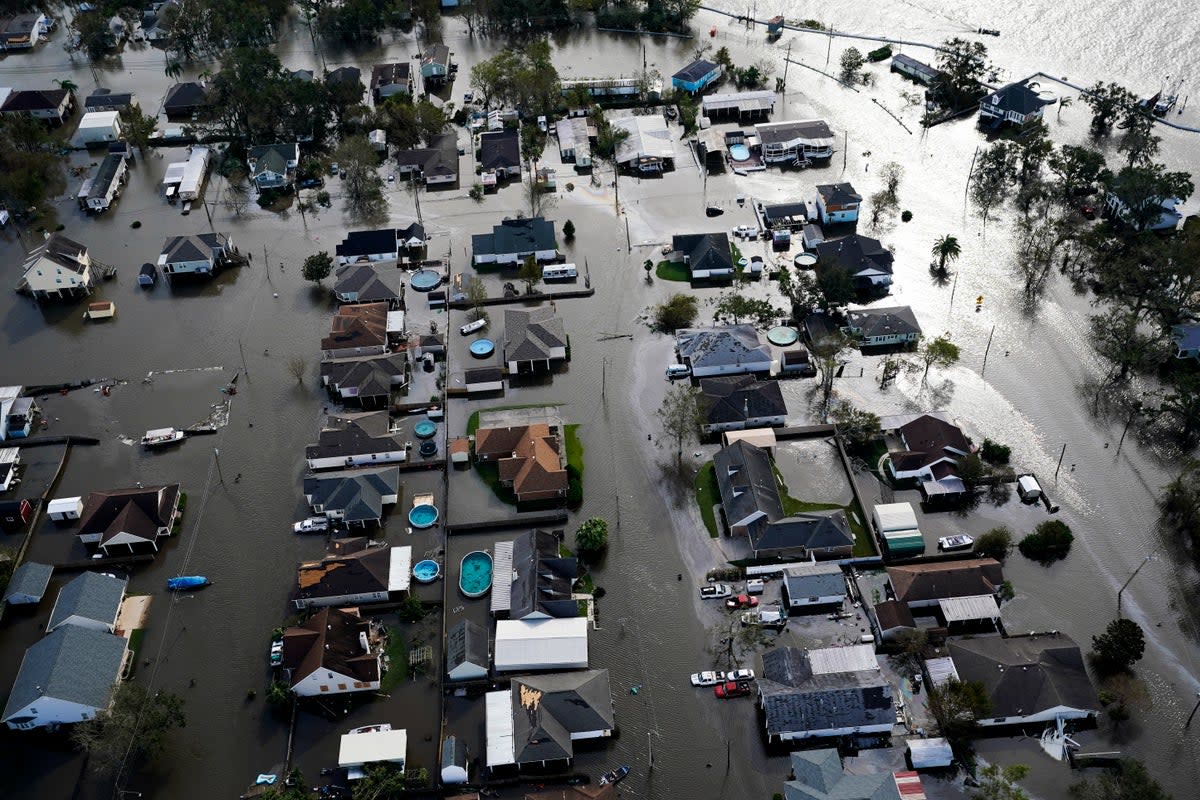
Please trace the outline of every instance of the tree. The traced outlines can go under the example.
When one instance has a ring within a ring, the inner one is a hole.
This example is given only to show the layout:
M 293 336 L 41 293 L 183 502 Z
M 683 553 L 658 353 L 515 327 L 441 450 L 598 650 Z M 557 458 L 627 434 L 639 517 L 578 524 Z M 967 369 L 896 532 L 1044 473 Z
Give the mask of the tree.
M 782 312 L 767 301 L 750 297 L 734 292 L 722 294 L 719 298 L 714 311 L 714 317 L 728 317 L 733 319 L 735 324 L 740 324 L 744 317 L 760 328 L 770 326 L 773 322 Z
M 1063 145 L 1060 149 L 1052 151 L 1047 158 L 1047 165 L 1050 171 L 1058 177 L 1058 186 L 1060 197 L 1069 198 L 1079 189 L 1092 189 L 1103 177 L 1106 171 L 1105 157 L 1101 152 L 1087 147 L 1072 145 Z
M 1118 216 L 1136 231 L 1148 228 L 1158 220 L 1162 211 L 1161 205 L 1164 200 L 1176 198 L 1182 201 L 1190 197 L 1195 189 L 1190 174 L 1183 172 L 1169 172 L 1160 164 L 1151 164 L 1147 166 L 1128 166 L 1120 170 L 1107 187 L 1108 191 L 1117 191 L 1124 207 Z
M 990 470 L 983 462 L 977 453 L 969 453 L 956 460 L 956 472 L 968 490 L 972 490 L 981 485 L 990 474 Z
M 163 750 L 170 731 L 185 724 L 182 699 L 167 690 L 157 690 L 152 693 L 142 684 L 131 682 L 118 683 L 113 695 L 113 702 L 108 710 L 99 712 L 95 718 L 76 725 L 72 733 L 72 741 L 88 755 L 88 767 L 97 775 L 110 776 L 132 769 L 151 760 Z
M 824 299 L 822 306 L 826 309 L 843 306 L 853 300 L 856 295 L 856 289 L 853 276 L 836 261 L 823 259 L 818 262 L 814 271 L 818 287 Z
M 531 254 L 524 259 L 518 272 L 518 278 L 525 283 L 526 294 L 532 294 L 536 285 L 542 280 L 542 270 L 535 256 Z
M 1158 410 L 1173 419 L 1183 444 L 1191 445 L 1200 429 L 1200 376 L 1191 372 L 1182 372 L 1173 377 L 1172 390 L 1161 399 Z
M 949 235 L 943 235 L 936 240 L 931 251 L 934 258 L 938 259 L 937 271 L 944 276 L 947 272 L 947 263 L 956 261 L 961 256 L 961 247 L 956 237 Z
M 660 438 L 655 442 L 661 447 L 666 443 L 672 446 L 675 452 L 676 469 L 682 469 L 682 456 L 684 445 L 697 439 L 699 427 L 704 419 L 699 390 L 687 383 L 677 383 L 669 389 L 660 408 L 655 411 L 661 426 Z
M 1060 520 L 1048 520 L 1039 524 L 1034 531 L 1022 538 L 1017 547 L 1023 556 L 1045 565 L 1067 557 L 1074 537 L 1067 525 Z
M 333 259 L 327 251 L 320 251 L 305 258 L 302 269 L 304 279 L 319 284 L 332 273 Z
M 423 619 L 426 613 L 426 609 L 424 604 L 418 596 L 409 594 L 402 600 L 397 613 L 400 620 L 407 623 L 414 623 Z
M 886 162 L 880 170 L 880 176 L 884 183 L 883 191 L 887 199 L 892 206 L 898 204 L 898 190 L 904 171 L 903 167 L 897 162 Z
M 994 441 L 989 438 L 985 438 L 980 448 L 980 453 L 982 458 L 989 463 L 999 465 L 1007 465 L 1011 457 L 1011 447 L 999 443 Z
M 405 771 L 395 764 L 378 763 L 366 766 L 364 777 L 353 784 L 353 800 L 391 800 L 405 794 L 409 788 Z
M 901 674 L 911 677 L 920 674 L 928 645 L 928 639 L 927 632 L 922 629 L 905 628 L 900 630 L 892 641 L 897 650 L 889 657 L 893 665 Z
M 689 327 L 694 321 L 698 313 L 698 301 L 694 295 L 675 293 L 668 298 L 665 302 L 656 306 L 653 315 L 655 330 L 666 333 L 673 333 L 676 329 Z
M 880 419 L 876 414 L 856 408 L 850 404 L 843 402 L 834 407 L 830 414 L 830 418 L 836 426 L 838 432 L 851 448 L 862 448 L 879 438 L 882 434 Z
M 971 792 L 971 800 L 1029 800 L 1029 795 L 1015 783 L 1027 777 L 1029 769 L 1026 765 L 1017 764 L 1004 767 L 994 764 L 990 764 L 981 769 L 979 787 Z
M 289 774 L 285 782 L 267 787 L 261 794 L 256 794 L 256 800 L 310 800 L 313 792 L 307 787 L 301 770 L 294 768 Z M 284 686 L 290 698 L 290 689 L 287 689 L 286 684 L 273 684 Z
M 1091 127 L 1096 133 L 1103 133 L 1110 129 L 1113 123 L 1127 114 L 1136 104 L 1136 96 L 1118 84 L 1099 81 L 1082 94 L 1082 98 L 1092 111 Z
M 549 211 L 555 207 L 557 200 L 554 194 L 550 193 L 542 186 L 538 182 L 536 173 L 531 173 L 528 179 L 523 182 L 523 191 L 530 217 L 544 217 Z
M 991 558 L 1001 562 L 1006 558 L 1012 547 L 1012 531 L 1003 525 L 991 529 L 975 539 L 973 547 L 974 553 L 980 557 Z
M 1171 796 L 1157 783 L 1142 763 L 1131 758 L 1121 758 L 1117 763 L 1115 768 L 1096 777 L 1083 780 L 1072 785 L 1069 790 L 1072 798 L 1076 800 L 1172 800 Z
M 991 709 L 991 702 L 983 683 L 976 681 L 964 682 L 952 677 L 940 686 L 929 685 L 927 695 L 927 707 L 934 718 L 942 735 L 954 746 L 960 747 L 967 743 L 977 731 L 979 719 L 987 717 Z
M 61 194 L 66 188 L 60 148 L 51 138 L 47 129 L 41 121 L 25 116 L 0 115 L 0 204 L 12 210 L 15 216 L 24 216 L 26 210 L 40 206 L 48 196 Z
M 121 110 L 120 115 L 122 132 L 126 141 L 139 150 L 139 152 L 144 152 L 155 132 L 157 127 L 157 122 L 156 118 L 143 113 L 139 108 L 131 105 Z
M 74 14 L 70 25 L 78 37 L 79 46 L 86 54 L 90 61 L 97 62 L 112 54 L 116 47 L 117 41 L 109 24 L 109 15 L 102 13 L 97 12 L 93 13 Z
M 519 132 L 520 140 L 520 150 L 526 160 L 535 164 L 540 160 L 546 144 L 547 136 L 537 125 L 527 123 L 522 125 Z
M 340 166 L 343 186 L 350 215 L 363 219 L 375 218 L 382 215 L 386 209 L 386 203 L 382 192 L 383 182 L 377 173 L 378 155 L 365 137 L 358 136 L 345 139 L 335 152 L 334 158 Z
M 288 372 L 297 379 L 297 383 L 302 383 L 307 371 L 307 362 L 305 358 L 301 356 L 294 356 L 288 360 Z
M 859 72 L 865 63 L 865 59 L 861 52 L 855 47 L 849 47 L 844 50 L 840 59 L 840 74 L 843 82 L 850 83 L 856 83 L 858 78 Z
M 948 333 L 932 339 L 922 338 L 916 354 L 916 366 L 922 370 L 922 384 L 926 383 L 928 374 L 932 366 L 936 366 L 943 369 L 950 367 L 960 359 L 960 348 L 951 341 Z
M 605 549 L 608 542 L 608 524 L 603 518 L 593 517 L 584 521 L 576 531 L 575 536 L 576 546 L 581 553 L 595 554 Z
M 565 241 L 569 242 L 574 241 L 576 229 L 573 222 L 569 219 L 564 222 L 562 229 L 563 235 Z
M 813 274 L 798 269 L 794 270 L 784 264 L 779 267 L 778 278 L 778 289 L 790 303 L 792 315 L 796 320 L 801 322 L 815 309 L 821 304 L 823 297 Z
M 1109 623 L 1104 633 L 1092 637 L 1092 647 L 1091 656 L 1096 667 L 1103 673 L 1110 674 L 1129 671 L 1133 664 L 1143 658 L 1145 647 L 1145 639 L 1143 630 L 1135 621 L 1125 618 L 1117 618 Z
M 597 113 L 592 116 L 596 124 L 597 132 L 596 146 L 593 150 L 593 157 L 610 165 L 613 171 L 614 201 L 614 207 L 619 209 L 619 165 L 618 158 L 620 147 L 630 136 L 630 130 L 614 125 L 601 113 Z
M 734 64 L 727 46 L 722 46 L 715 51 L 712 61 L 726 70 L 730 70 L 734 68 Z
M 1145 373 L 1151 371 L 1167 357 L 1168 342 L 1162 331 L 1147 327 L 1144 323 L 1143 311 L 1122 304 L 1108 307 L 1105 313 L 1090 317 L 1093 346 L 1097 353 L 1112 363 L 1104 383 L 1119 383 L 1127 379 L 1131 373 Z
M 472 309 L 472 322 L 486 316 L 482 306 L 488 295 L 487 288 L 483 280 L 477 275 L 471 275 L 466 278 L 464 290 L 465 296 Z
M 1153 163 L 1154 157 L 1158 154 L 1161 138 L 1153 134 L 1156 119 L 1147 113 L 1137 113 L 1130 116 L 1128 126 L 1125 130 L 1118 145 L 1118 151 L 1125 154 L 1128 166 L 1147 166 Z
M 871 210 L 870 223 L 870 227 L 874 230 L 878 230 L 883 219 L 889 211 L 894 211 L 896 206 L 895 202 L 884 189 L 872 194 L 869 198 Z
M 1015 146 L 1009 141 L 997 141 L 981 153 L 969 181 L 969 191 L 972 201 L 978 208 L 985 225 L 992 209 L 1003 203 L 1016 178 L 1017 173 Z
M 849 347 L 851 341 L 843 334 L 836 332 L 813 341 L 810 348 L 815 366 L 820 376 L 820 416 L 823 420 L 828 412 L 833 389 L 833 382 L 837 373 L 841 366 L 839 358 L 843 351 Z
M 956 110 L 974 99 L 979 90 L 979 80 L 987 70 L 987 47 L 981 43 L 955 37 L 944 42 L 938 56 L 938 65 L 945 77 L 944 86 L 951 102 Z

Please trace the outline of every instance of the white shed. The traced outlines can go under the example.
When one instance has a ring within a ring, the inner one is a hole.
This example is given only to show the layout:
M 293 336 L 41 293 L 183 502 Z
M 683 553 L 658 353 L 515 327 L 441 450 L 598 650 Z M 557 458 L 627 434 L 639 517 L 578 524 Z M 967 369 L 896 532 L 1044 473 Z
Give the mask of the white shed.
M 918 525 L 915 513 L 910 503 L 902 502 L 876 505 L 872 512 L 873 519 L 877 529 L 881 533 L 916 529 Z
M 927 739 L 909 739 L 907 743 L 910 758 L 913 769 L 917 770 L 938 768 L 950 766 L 953 760 L 953 751 L 945 738 L 929 738 Z
M 1040 499 L 1041 495 L 1041 489 L 1039 484 L 1035 477 L 1031 475 L 1023 475 L 1018 480 L 1018 493 L 1022 500 L 1033 501 Z
M 79 519 L 83 509 L 83 500 L 81 496 L 56 498 L 50 501 L 47 508 L 48 517 L 54 521 L 74 520 Z
M 83 115 L 71 142 L 74 147 L 86 147 L 91 145 L 118 141 L 121 136 L 121 125 L 119 113 L 115 111 L 105 111 L 101 112 L 89 112 Z
M 398 765 L 401 770 L 405 768 L 407 745 L 407 731 L 403 729 L 391 729 L 389 725 L 378 725 L 349 732 L 341 737 L 338 760 L 339 767 L 348 769 L 348 779 L 353 780 L 363 777 L 363 769 L 367 764 L 382 763 L 392 763 Z
M 585 617 L 530 620 L 501 620 L 496 623 L 494 666 L 497 672 L 544 670 L 582 669 L 588 667 L 588 623 Z

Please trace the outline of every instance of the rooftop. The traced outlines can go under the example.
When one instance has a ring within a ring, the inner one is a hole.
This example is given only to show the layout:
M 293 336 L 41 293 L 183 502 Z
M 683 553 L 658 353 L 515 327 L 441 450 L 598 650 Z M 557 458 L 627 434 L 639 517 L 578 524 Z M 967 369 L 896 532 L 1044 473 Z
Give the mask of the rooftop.
M 163 529 L 170 525 L 180 491 L 179 484 L 166 485 L 93 492 L 87 496 L 79 521 L 78 536 L 100 535 L 99 544 L 104 545 L 119 537 L 130 537 L 146 542 L 155 542 Z
M 69 625 L 53 630 L 26 651 L 1 718 L 6 722 L 19 721 L 13 716 L 43 696 L 98 709 L 107 708 L 126 654 L 126 639 L 105 632 Z
M 66 623 L 73 617 L 96 622 L 108 627 L 114 626 L 126 588 L 126 581 L 96 572 L 83 572 L 61 588 L 47 624 L 47 630 L 52 631 Z
M 979 681 L 983 683 L 992 702 L 991 717 L 1025 716 L 1060 706 L 1085 710 L 1096 710 L 1099 706 L 1096 690 L 1088 676 L 1080 648 L 1068 637 L 1059 633 L 1033 636 L 983 637 L 950 640 L 948 648 L 956 672 L 962 681 Z
M 541 306 L 530 310 L 505 309 L 504 314 L 505 336 L 504 357 L 506 361 L 529 361 L 551 359 L 554 349 L 566 347 L 567 338 L 563 321 L 551 306 Z
M 373 683 L 380 679 L 379 655 L 362 647 L 362 634 L 369 634 L 369 622 L 361 618 L 357 612 L 326 607 L 321 609 L 300 625 L 287 628 L 283 635 L 282 667 L 291 672 L 291 682 L 294 687 L 319 669 L 329 670 L 365 683 Z
M 1004 581 L 1002 568 L 999 562 L 990 558 L 984 558 L 888 567 L 887 571 L 897 599 L 909 603 L 996 593 Z

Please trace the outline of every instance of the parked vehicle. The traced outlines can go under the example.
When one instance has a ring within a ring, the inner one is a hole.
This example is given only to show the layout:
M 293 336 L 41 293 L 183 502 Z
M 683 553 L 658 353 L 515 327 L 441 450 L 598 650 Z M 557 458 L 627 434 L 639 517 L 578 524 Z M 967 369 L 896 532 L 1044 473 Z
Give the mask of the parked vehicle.
M 744 683 L 733 681 L 727 681 L 715 687 L 714 692 L 715 696 L 722 699 L 727 699 L 737 697 L 746 696 L 751 693 L 749 686 Z
M 563 264 L 551 264 L 543 267 L 542 275 L 543 281 L 570 280 L 577 278 L 578 274 L 576 265 L 572 263 L 565 263 Z
M 673 379 L 682 377 L 686 377 L 690 375 L 690 367 L 683 364 L 670 364 L 666 369 L 666 374 L 669 379 Z
M 301 189 L 320 188 L 324 186 L 324 181 L 320 178 L 314 178 L 305 179 L 298 182 L 297 186 Z
M 731 680 L 739 682 L 752 681 L 756 678 L 755 672 L 751 669 L 744 668 L 728 672 L 725 675 L 726 680 Z
M 293 531 L 298 534 L 323 532 L 328 530 L 329 522 L 327 518 L 323 516 L 313 516 L 297 522 L 293 526 Z
M 717 583 L 701 587 L 699 591 L 701 599 L 723 599 L 733 596 L 733 589 L 727 584 Z
M 724 673 L 720 671 L 702 671 L 704 672 L 693 673 L 690 677 L 690 682 L 692 686 L 701 687 L 713 686 L 724 681 L 725 677 Z
M 753 608 L 758 606 L 759 602 L 758 598 L 750 595 L 742 594 L 735 597 L 731 597 L 725 601 L 727 608 L 734 609 Z
M 746 581 L 746 586 L 745 590 L 747 594 L 754 595 L 759 595 L 763 593 L 766 585 L 762 579 L 751 579 Z
M 968 549 L 972 547 L 974 543 L 974 539 L 971 535 L 962 534 L 938 538 L 938 550 L 949 551 Z
M 756 237 L 758 233 L 758 229 L 754 226 L 750 225 L 740 225 L 732 231 L 734 238 L 742 238 L 751 239 Z
M 269 658 L 271 666 L 277 666 L 282 663 L 283 643 L 281 639 L 274 639 L 271 644 L 269 654 Z
M 464 325 L 460 327 L 460 334 L 465 336 L 482 329 L 487 325 L 487 318 L 481 318 Z
M 707 217 L 715 217 L 723 215 L 724 211 L 722 208 L 714 206 L 707 206 L 705 212 Z
M 1078 206 L 1081 214 L 1088 220 L 1094 220 L 1096 215 L 1094 206 L 1085 203 Z

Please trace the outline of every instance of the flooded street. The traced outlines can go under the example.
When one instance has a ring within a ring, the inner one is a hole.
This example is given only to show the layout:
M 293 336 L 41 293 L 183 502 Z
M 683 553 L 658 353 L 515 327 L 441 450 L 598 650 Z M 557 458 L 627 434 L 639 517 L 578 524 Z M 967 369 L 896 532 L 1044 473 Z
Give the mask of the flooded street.
M 781 789 L 787 759 L 766 754 L 751 702 L 722 702 L 687 685 L 687 673 L 715 666 L 720 614 L 701 606 L 694 587 L 719 560 L 690 497 L 664 470 L 672 455 L 650 445 L 672 342 L 648 330 L 641 315 L 683 284 L 644 282 L 641 267 L 673 233 L 728 229 L 755 220 L 733 200 L 739 193 L 764 202 L 810 199 L 815 184 L 849 179 L 864 197 L 878 190 L 877 168 L 894 159 L 906 168 L 898 195 L 914 220 L 867 233 L 896 248 L 895 287 L 886 304 L 911 304 L 926 333 L 951 332 L 963 361 L 923 385 L 911 374 L 881 392 L 877 359 L 851 355 L 836 393 L 879 414 L 944 407 L 979 441 L 985 436 L 1012 446 L 1014 465 L 1049 479 L 1065 443 L 1062 473 L 1046 487 L 1077 536 L 1071 558 L 1047 569 L 1014 555 L 1005 567 L 1018 595 L 1004 610 L 1011 631 L 1060 628 L 1084 647 L 1115 614 L 1116 590 L 1148 554 L 1156 556 L 1124 594 L 1124 610 L 1147 630 L 1147 657 L 1136 667 L 1148 699 L 1119 733 L 1097 732 L 1102 745 L 1141 758 L 1167 789 L 1184 799 L 1200 781 L 1197 728 L 1182 729 L 1200 683 L 1198 576 L 1156 526 L 1155 496 L 1183 457 L 1166 442 L 1129 439 L 1117 454 L 1121 420 L 1094 419 L 1088 387 L 1104 369 L 1088 342 L 1089 301 L 1056 275 L 1036 308 L 1026 308 L 1012 262 L 1011 212 L 994 215 L 985 228 L 962 200 L 969 163 L 983 139 L 969 119 L 920 132 L 918 107 L 904 107 L 899 93 L 913 87 L 875 65 L 876 87 L 855 94 L 810 70 L 792 64 L 779 120 L 822 115 L 840 138 L 831 166 L 813 171 L 702 178 L 689 153 L 677 142 L 676 170 L 659 180 L 620 179 L 625 216 L 614 216 L 612 189 L 570 176 L 551 143 L 545 161 L 559 170 L 558 224 L 571 218 L 579 233 L 562 251 L 588 269 L 595 297 L 558 301 L 574 349 L 570 366 L 540 385 L 508 390 L 502 400 L 449 402 L 445 429 L 461 434 L 472 411 L 498 405 L 553 403 L 578 430 L 585 449 L 585 499 L 566 529 L 593 515 L 610 520 L 610 548 L 594 579 L 607 591 L 591 641 L 591 663 L 611 671 L 619 739 L 578 756 L 575 769 L 594 775 L 623 763 L 634 769 L 619 791 L 627 797 L 766 797 Z M 331 250 L 351 228 L 332 180 L 334 207 L 306 217 L 248 209 L 239 217 L 221 206 L 218 177 L 206 189 L 210 207 L 182 216 L 159 196 L 158 183 L 175 150 L 139 158 L 121 201 L 102 218 L 85 218 L 66 197 L 56 204 L 65 232 L 120 272 L 95 295 L 118 304 L 116 320 L 84 324 L 81 304 L 39 307 L 26 297 L 0 290 L 1 383 L 44 384 L 108 375 L 125 381 L 107 397 L 88 389 L 45 399 L 50 434 L 94 435 L 100 445 L 73 448 L 56 496 L 142 483 L 180 482 L 190 498 L 181 534 L 134 574 L 129 591 L 152 597 L 136 678 L 184 697 L 188 720 L 158 764 L 129 785 L 146 796 L 182 800 L 236 797 L 258 773 L 285 760 L 288 728 L 265 709 L 269 632 L 293 614 L 287 601 L 297 562 L 323 552 L 320 537 L 294 537 L 287 526 L 306 512 L 300 492 L 304 446 L 315 440 L 326 399 L 317 388 L 318 341 L 327 331 L 333 301 L 301 279 L 300 262 L 314 250 Z M 1149 94 L 1161 82 L 1157 64 L 1181 64 L 1198 23 L 1179 3 L 1141 24 L 1137 7 L 1108 3 L 1031 11 L 970 1 L 946 13 L 933 3 L 829 4 L 822 9 L 837 28 L 935 41 L 984 25 L 1004 31 L 988 48 L 1014 78 L 1039 69 L 1087 82 L 1116 79 Z M 311 781 L 336 758 L 337 737 L 349 727 L 387 720 L 411 728 L 409 762 L 435 770 L 439 688 L 423 677 L 335 722 L 301 713 L 293 757 Z M 521 187 L 509 187 L 477 204 L 466 197 L 472 166 L 463 160 L 463 189 L 420 196 L 431 258 L 450 256 L 452 270 L 468 272 L 468 236 L 522 210 Z M 134 279 L 141 263 L 156 260 L 165 236 L 209 231 L 209 216 L 253 262 L 202 285 L 140 289 Z M 70 797 L 82 760 L 10 733 L 0 737 L 0 795 L 13 798 Z M 555 35 L 555 62 L 563 78 L 628 74 L 642 61 L 641 40 L 588 31 Z M 773 45 L 716 15 L 701 11 L 694 29 L 716 27 L 738 64 L 767 57 L 782 75 L 783 56 L 824 69 L 826 38 L 792 33 Z M 287 68 L 369 64 L 417 52 L 412 37 L 399 35 L 363 52 L 316 51 L 305 27 L 291 18 L 277 52 Z M 59 35 L 36 53 L 0 60 L 4 83 L 28 89 L 68 76 L 86 93 L 97 84 L 81 60 L 71 69 Z M 142 48 L 99 73 L 111 89 L 134 89 L 152 111 L 168 86 L 161 52 Z M 244 369 L 224 427 L 162 454 L 129 444 L 148 428 L 199 423 L 227 398 L 218 390 Z M 1063 797 L 1069 771 L 1033 750 L 1000 739 L 980 746 L 985 755 L 1032 764 L 1029 785 L 1043 798 Z M 493 519 L 510 513 L 470 471 L 449 476 L 450 522 Z M 8 682 L 46 613 L 5 616 L 0 676 Z M 460 102 L 472 64 L 496 50 L 447 18 L 443 29 L 461 70 L 449 97 Z M 956 287 L 934 285 L 927 270 L 932 240 L 949 232 L 963 244 Z M 1200 165 L 1200 134 L 1163 130 L 1163 160 L 1174 170 Z M 688 60 L 696 41 L 646 39 L 646 61 L 667 76 Z M 29 552 L 34 561 L 79 557 L 71 534 L 44 525 Z M 1087 111 L 1080 105 L 1046 117 L 1055 142 L 1085 142 Z M 15 284 L 25 250 L 9 228 L 0 244 L 0 287 Z M 171 597 L 162 589 L 167 576 L 206 573 L 217 585 L 197 595 Z M 409 537 L 394 513 L 386 539 L 428 555 L 441 548 L 435 532 Z M 410 195 L 389 189 L 390 221 L 402 227 L 417 218 Z M 26 450 L 32 475 L 52 476 L 62 449 Z M 441 493 L 440 476 L 404 474 L 406 498 L 418 487 Z M 787 385 L 791 415 L 803 418 L 806 381 Z M 987 520 L 1027 527 L 1029 518 L 984 506 Z M 447 545 L 447 563 L 485 541 L 466 536 Z M 1086 47 L 1064 48 L 1057 33 L 1067 19 Z M 447 705 L 451 724 L 479 727 L 473 712 Z M 292 357 L 306 358 L 309 376 L 300 384 L 287 371 Z M 844 492 L 837 477 L 815 477 L 810 485 Z M 706 203 L 728 209 L 718 221 L 703 217 Z M 908 134 L 871 99 L 897 114 L 916 133 Z M 784 5 L 789 19 L 811 13 Z M 851 42 L 837 40 L 830 63 Z

